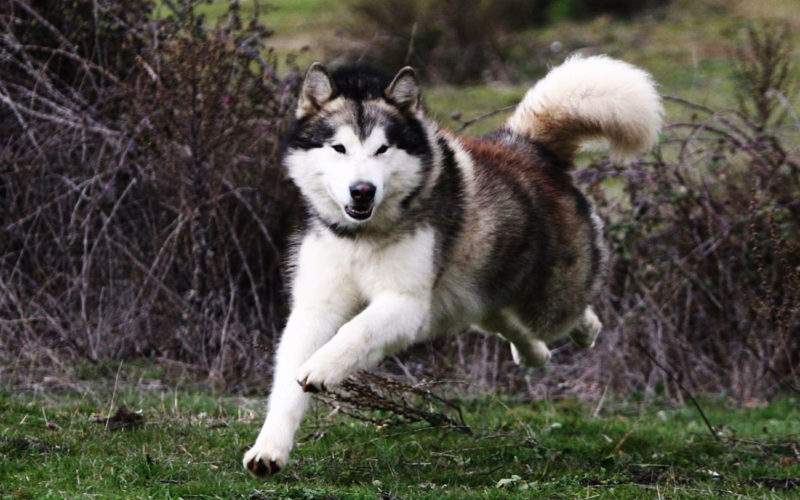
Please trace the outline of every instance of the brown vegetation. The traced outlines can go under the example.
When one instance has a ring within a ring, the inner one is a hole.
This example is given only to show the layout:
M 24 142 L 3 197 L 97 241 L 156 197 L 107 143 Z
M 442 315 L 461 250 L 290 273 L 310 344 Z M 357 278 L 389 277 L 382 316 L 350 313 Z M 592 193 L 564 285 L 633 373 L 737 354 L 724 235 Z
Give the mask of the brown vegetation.
M 148 1 L 47 2 L 43 0 L 12 0 L 0 8 L 0 270 L 0 376 L 60 371 L 73 364 L 145 358 L 178 362 L 229 390 L 267 386 L 270 350 L 285 317 L 285 292 L 280 267 L 300 209 L 296 193 L 279 167 L 282 133 L 288 124 L 297 84 L 296 73 L 278 78 L 274 55 L 264 46 L 270 31 L 254 22 L 243 26 L 234 8 L 227 25 L 211 29 L 192 15 L 192 2 L 177 4 L 168 19 L 150 20 Z M 800 157 L 785 136 L 800 129 L 787 107 L 790 79 L 785 77 L 790 52 L 780 30 L 755 30 L 739 57 L 739 77 L 746 83 L 736 111 L 720 111 L 672 98 L 695 113 L 693 121 L 671 124 L 655 153 L 625 166 L 601 157 L 575 174 L 604 218 L 614 266 L 597 309 L 606 326 L 595 350 L 579 351 L 570 345 L 556 346 L 553 365 L 530 374 L 512 364 L 506 343 L 474 335 L 440 340 L 387 361 L 381 369 L 413 380 L 433 377 L 466 382 L 480 389 L 503 388 L 537 397 L 547 394 L 659 393 L 680 398 L 679 386 L 705 391 L 722 391 L 747 400 L 781 387 L 798 391 L 800 353 Z M 606 180 L 620 178 L 621 194 L 612 196 Z M 345 389 L 361 395 L 366 389 L 351 385 Z
M 189 362 L 211 377 L 227 380 L 230 388 L 250 369 L 263 372 L 269 357 L 255 354 L 253 344 L 279 329 L 283 285 L 279 259 L 297 211 L 295 192 L 278 167 L 282 133 L 288 123 L 297 78 L 276 77 L 276 60 L 264 47 L 270 31 L 254 22 L 243 28 L 234 9 L 226 26 L 210 29 L 193 16 L 193 2 L 180 3 L 166 20 L 150 21 L 150 1 L 53 2 L 13 0 L 0 10 L 0 54 L 0 127 L 3 131 L 0 186 L 0 353 L 4 366 L 16 365 L 16 370 L 58 369 L 62 362 L 161 357 Z

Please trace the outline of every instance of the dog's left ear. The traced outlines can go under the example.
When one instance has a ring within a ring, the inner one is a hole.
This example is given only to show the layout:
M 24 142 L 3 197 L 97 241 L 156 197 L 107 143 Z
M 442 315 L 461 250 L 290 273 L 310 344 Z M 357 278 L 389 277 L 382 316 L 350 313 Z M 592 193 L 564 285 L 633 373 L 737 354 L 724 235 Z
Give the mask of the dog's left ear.
M 399 71 L 385 91 L 385 96 L 400 108 L 413 112 L 417 111 L 420 105 L 420 98 L 421 92 L 419 83 L 414 69 L 410 66 L 406 66 Z
M 316 111 L 324 104 L 333 97 L 336 89 L 328 70 L 321 63 L 315 62 L 307 70 L 299 97 L 296 114 L 297 118 L 301 118 Z

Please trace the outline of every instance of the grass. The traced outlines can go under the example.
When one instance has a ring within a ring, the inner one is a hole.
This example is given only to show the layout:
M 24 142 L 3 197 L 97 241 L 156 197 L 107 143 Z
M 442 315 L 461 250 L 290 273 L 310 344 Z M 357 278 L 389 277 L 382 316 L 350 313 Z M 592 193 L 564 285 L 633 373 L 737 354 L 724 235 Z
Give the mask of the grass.
M 290 468 L 268 481 L 255 480 L 241 469 L 240 458 L 255 437 L 264 414 L 262 398 L 215 397 L 201 391 L 169 389 L 158 380 L 140 375 L 124 377 L 115 389 L 96 389 L 96 383 L 73 383 L 68 390 L 40 392 L 0 391 L 0 498 L 437 498 L 514 498 L 524 495 L 564 498 L 688 498 L 736 495 L 775 499 L 800 492 L 800 401 L 787 397 L 741 409 L 728 406 L 724 400 L 705 401 L 704 407 L 723 439 L 714 441 L 694 408 L 668 405 L 606 404 L 603 408 L 575 401 L 514 402 L 488 396 L 460 403 L 471 434 L 414 423 L 382 428 L 335 413 L 321 404 L 305 419 Z M 112 431 L 103 420 L 123 406 L 143 416 L 139 423 L 130 417 L 127 427 Z
M 451 86 L 438 86 L 425 89 L 425 100 L 432 116 L 441 124 L 452 129 L 457 129 L 464 123 L 486 113 L 517 104 L 530 86 L 522 83 L 522 85 L 490 85 L 457 87 Z M 511 110 L 486 117 L 470 125 L 466 130 L 468 134 L 476 135 L 494 130 L 510 115 Z M 459 121 L 452 118 L 453 113 L 460 113 Z

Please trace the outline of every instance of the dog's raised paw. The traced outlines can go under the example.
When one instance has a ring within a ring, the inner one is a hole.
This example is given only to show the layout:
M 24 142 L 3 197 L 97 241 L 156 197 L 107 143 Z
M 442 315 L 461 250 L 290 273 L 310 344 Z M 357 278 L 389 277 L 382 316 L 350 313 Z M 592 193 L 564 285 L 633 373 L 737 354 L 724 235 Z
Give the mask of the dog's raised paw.
M 325 355 L 321 355 L 319 352 L 299 368 L 296 380 L 304 392 L 311 393 L 315 393 L 324 392 L 336 386 L 346 377 L 346 373 L 342 370 L 342 364 Z
M 575 344 L 582 348 L 590 348 L 594 347 L 597 338 L 602 329 L 602 324 L 597 316 L 594 312 L 591 307 L 587 307 L 582 320 L 570 333 L 570 337 Z
M 298 384 L 300 385 L 304 392 L 310 393 L 314 393 L 325 392 L 326 388 L 324 382 L 314 383 L 308 381 L 308 375 L 301 380 L 298 380 Z
M 511 347 L 512 358 L 517 365 L 529 368 L 536 368 L 547 365 L 550 361 L 551 357 L 551 352 L 545 343 L 537 339 L 530 339 L 522 352 L 514 343 L 510 343 Z

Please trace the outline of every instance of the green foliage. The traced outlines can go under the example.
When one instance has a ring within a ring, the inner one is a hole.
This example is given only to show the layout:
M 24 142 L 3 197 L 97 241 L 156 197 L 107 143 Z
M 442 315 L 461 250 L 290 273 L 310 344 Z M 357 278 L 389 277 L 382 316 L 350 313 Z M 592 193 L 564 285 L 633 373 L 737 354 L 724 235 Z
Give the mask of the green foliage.
M 763 130 L 770 125 L 780 123 L 787 113 L 786 104 L 797 89 L 797 84 L 790 80 L 793 68 L 792 46 L 789 41 L 790 33 L 789 26 L 784 24 L 769 24 L 760 28 L 752 25 L 746 28 L 747 42 L 738 48 L 736 60 L 737 66 L 734 75 L 737 84 L 736 95 L 739 111 Z
M 640 12 L 669 4 L 669 0 L 641 0 L 637 1 L 627 0 L 552 0 L 544 3 L 548 14 L 547 18 L 549 22 L 556 22 L 571 19 L 584 19 L 605 14 L 625 18 L 629 18 Z

